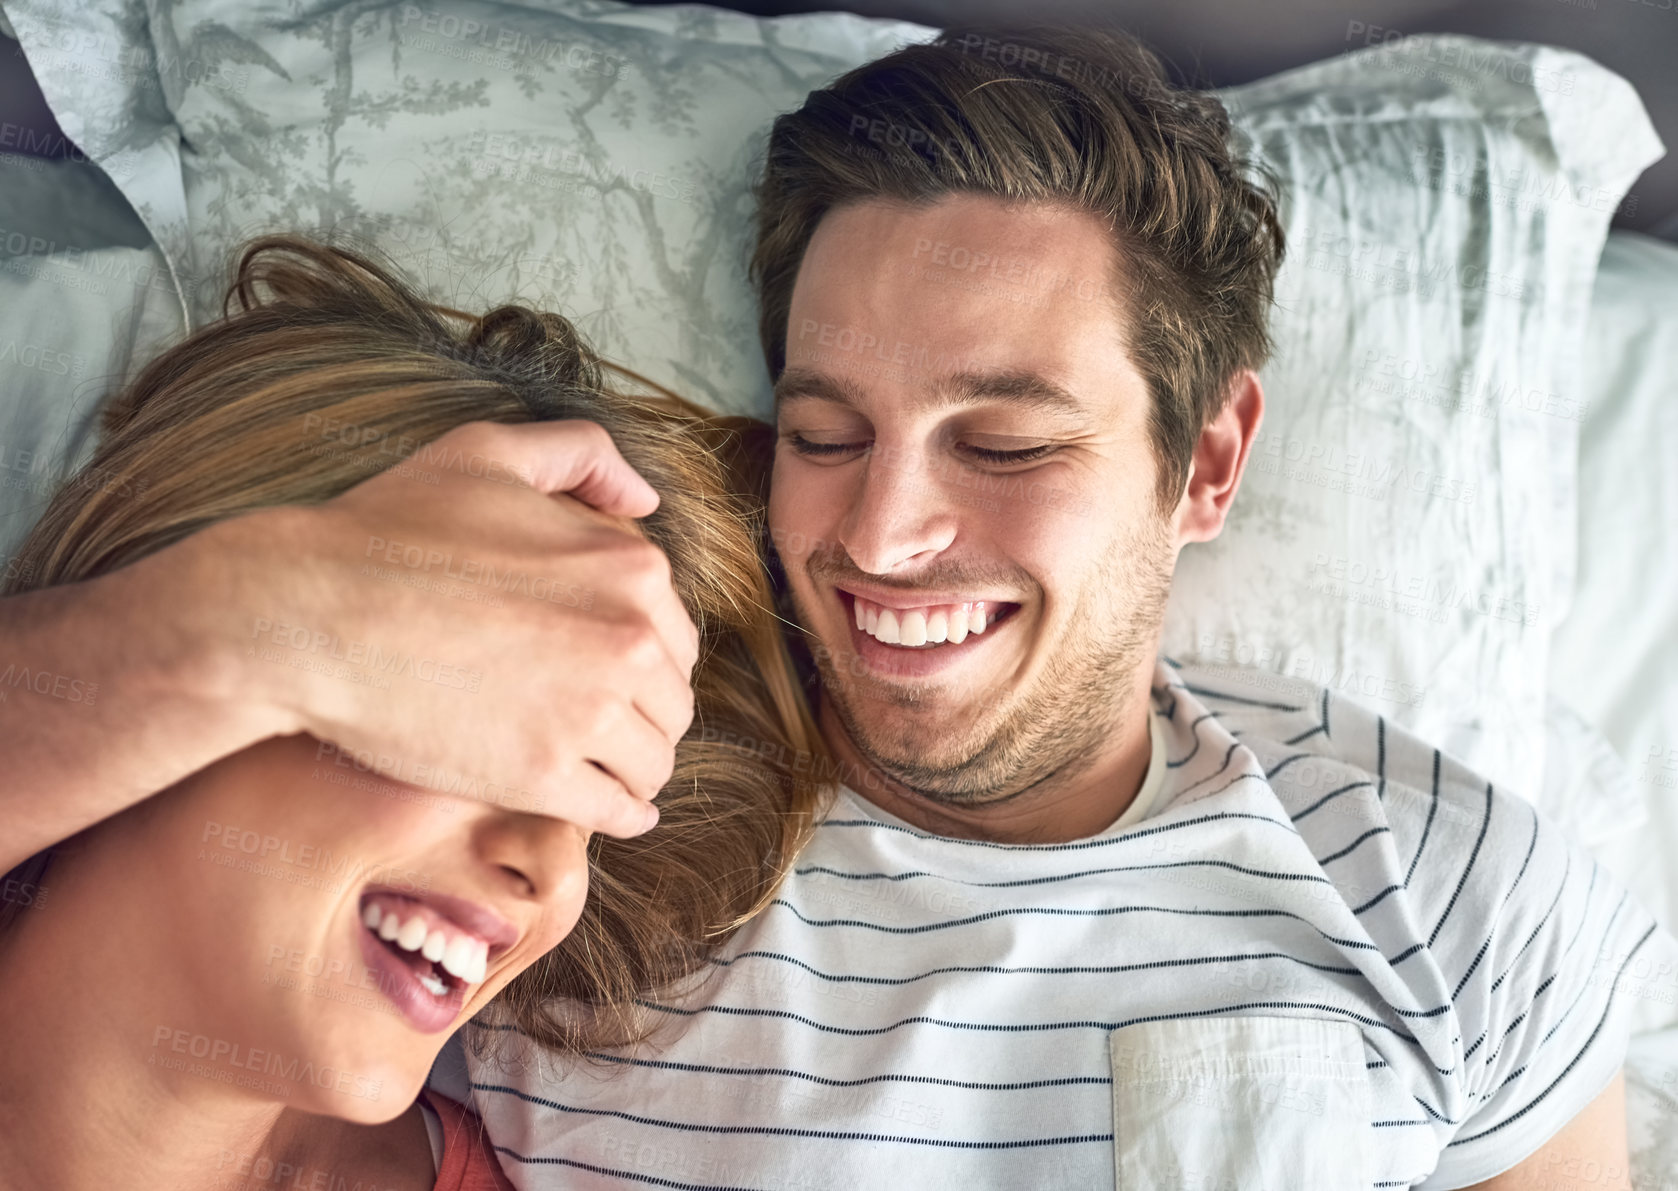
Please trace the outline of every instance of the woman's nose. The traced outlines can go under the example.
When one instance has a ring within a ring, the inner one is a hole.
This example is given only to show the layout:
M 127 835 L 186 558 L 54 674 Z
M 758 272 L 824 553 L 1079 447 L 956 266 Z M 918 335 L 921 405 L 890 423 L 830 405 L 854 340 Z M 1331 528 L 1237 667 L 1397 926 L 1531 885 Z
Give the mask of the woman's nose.
M 473 825 L 474 850 L 482 861 L 502 871 L 514 894 L 542 904 L 570 899 L 587 889 L 587 832 L 568 822 L 543 815 L 511 812 L 488 815 Z

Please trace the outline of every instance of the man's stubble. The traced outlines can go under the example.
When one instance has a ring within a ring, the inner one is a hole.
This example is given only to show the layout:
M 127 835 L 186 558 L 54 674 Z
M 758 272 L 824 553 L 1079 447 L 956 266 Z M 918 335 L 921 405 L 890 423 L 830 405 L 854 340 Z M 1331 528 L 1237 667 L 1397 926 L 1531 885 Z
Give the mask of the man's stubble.
M 839 663 L 833 653 L 813 641 L 811 652 L 823 683 L 821 697 L 828 701 L 858 753 L 883 775 L 931 801 L 969 807 L 1000 804 L 1049 782 L 1070 780 L 1094 763 L 1132 709 L 1135 673 L 1156 651 L 1176 559 L 1165 524 L 1152 519 L 1116 542 L 1079 599 L 1079 605 L 1029 691 L 1020 696 L 1008 689 L 1009 679 L 991 691 L 951 691 L 872 680 Z M 909 711 L 941 701 L 951 705 L 947 714 L 899 718 L 895 724 L 870 723 L 857 713 L 862 691 L 874 708 L 893 707 Z M 846 559 L 826 569 L 858 573 Z M 795 594 L 793 602 L 801 623 L 811 623 Z

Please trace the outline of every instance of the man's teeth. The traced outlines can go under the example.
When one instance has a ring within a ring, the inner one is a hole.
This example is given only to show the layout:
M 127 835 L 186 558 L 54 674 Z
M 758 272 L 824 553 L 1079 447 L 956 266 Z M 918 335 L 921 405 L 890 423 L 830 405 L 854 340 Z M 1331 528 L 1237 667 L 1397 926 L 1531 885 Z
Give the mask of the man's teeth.
M 857 628 L 883 643 L 913 647 L 942 643 L 961 644 L 970 633 L 984 633 L 989 619 L 986 602 L 982 601 L 904 609 L 891 609 L 853 595 L 854 613 Z
M 426 959 L 438 964 L 446 971 L 467 984 L 482 983 L 486 975 L 488 946 L 485 941 L 472 935 L 455 931 L 448 925 L 429 918 L 415 905 L 405 921 L 397 910 L 369 902 L 363 910 L 364 925 L 382 939 L 410 952 L 417 951 Z M 444 985 L 433 976 L 426 974 L 419 977 L 423 986 L 439 996 L 445 991 Z

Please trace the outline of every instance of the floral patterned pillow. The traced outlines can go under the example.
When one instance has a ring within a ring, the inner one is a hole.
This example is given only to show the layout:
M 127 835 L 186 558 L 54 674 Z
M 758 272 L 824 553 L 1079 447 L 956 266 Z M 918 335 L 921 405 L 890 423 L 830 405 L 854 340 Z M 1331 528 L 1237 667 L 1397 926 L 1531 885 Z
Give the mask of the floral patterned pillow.
M 1163 644 L 1179 660 L 1266 667 L 1282 696 L 1311 683 L 1333 686 L 1456 754 L 1492 779 L 1537 797 L 1542 787 L 1549 638 L 1572 592 L 1580 392 L 1577 355 L 1598 257 L 1615 204 L 1661 147 L 1630 84 L 1582 56 L 1544 47 L 1435 35 L 1361 50 L 1222 93 L 1243 141 L 1283 178 L 1289 252 L 1277 286 L 1276 357 L 1264 374 L 1268 410 L 1238 502 L 1221 539 L 1182 554 Z M 839 14 L 763 19 L 696 5 L 642 8 L 598 0 L 248 3 L 243 0 L 94 0 L 68 19 L 57 0 L 1 0 L 62 125 L 120 184 L 161 245 L 194 323 L 215 314 L 230 253 L 248 235 L 277 229 L 353 234 L 381 245 L 437 298 L 467 307 L 515 297 L 561 309 L 607 354 L 718 409 L 766 413 L 769 393 L 745 271 L 753 163 L 771 118 L 840 72 L 933 30 Z

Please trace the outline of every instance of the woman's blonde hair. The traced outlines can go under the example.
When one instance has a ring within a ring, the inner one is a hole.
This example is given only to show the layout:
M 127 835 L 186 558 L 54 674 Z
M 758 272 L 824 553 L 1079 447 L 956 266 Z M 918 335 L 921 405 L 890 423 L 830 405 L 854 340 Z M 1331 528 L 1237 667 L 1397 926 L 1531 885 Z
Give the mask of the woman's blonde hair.
M 808 831 L 830 766 L 790 665 L 758 547 L 763 509 L 733 478 L 745 459 L 746 421 L 712 418 L 666 391 L 655 397 L 608 387 L 605 371 L 657 388 L 593 354 L 564 317 L 510 304 L 476 317 L 426 302 L 390 271 L 357 252 L 289 237 L 267 237 L 247 245 L 226 298 L 226 316 L 161 354 L 102 410 L 101 441 L 92 459 L 61 488 L 17 555 L 7 593 L 83 580 L 131 563 L 212 523 L 263 507 L 324 503 L 462 423 L 585 419 L 599 423 L 662 500 L 641 528 L 670 558 L 675 586 L 701 636 L 694 724 L 677 748 L 674 775 L 660 795 L 658 827 L 632 841 L 593 836 L 586 909 L 571 936 L 504 989 L 492 1017 L 550 1048 L 573 1053 L 632 1042 L 648 1032 L 636 999 L 697 972 L 729 933 L 768 903 Z M 50 860 L 50 849 L 13 872 L 36 883 Z M 354 435 L 322 435 L 331 426 L 354 426 Z

